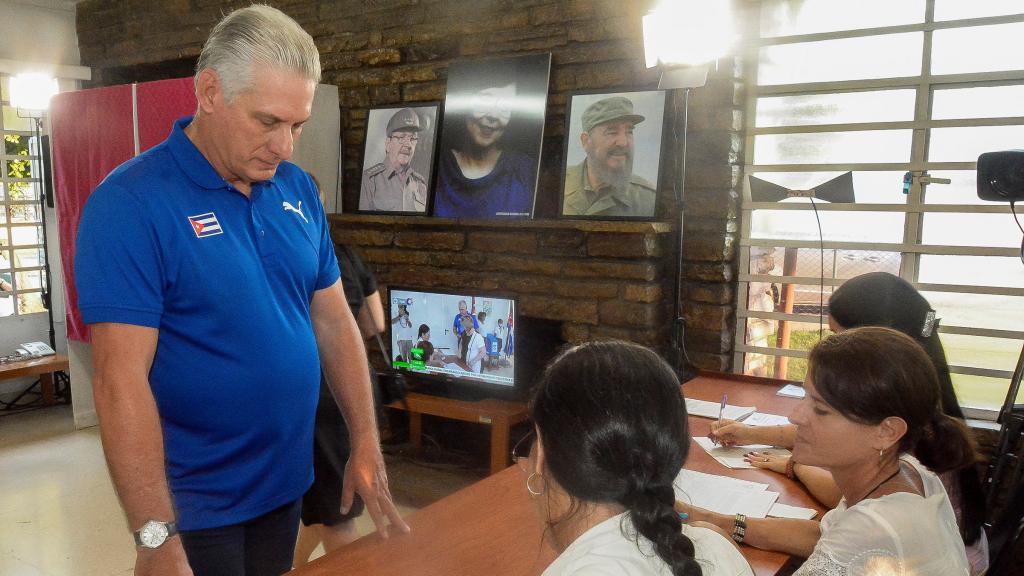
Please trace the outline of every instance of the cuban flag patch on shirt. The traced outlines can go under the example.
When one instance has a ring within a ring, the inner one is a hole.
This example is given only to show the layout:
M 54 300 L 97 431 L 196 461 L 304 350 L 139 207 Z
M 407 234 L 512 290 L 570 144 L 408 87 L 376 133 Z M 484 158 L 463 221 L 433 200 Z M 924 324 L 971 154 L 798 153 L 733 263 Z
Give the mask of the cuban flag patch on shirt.
M 193 228 L 197 238 L 201 238 L 221 234 L 223 231 L 215 214 L 211 212 L 209 213 L 189 217 L 189 221 Z

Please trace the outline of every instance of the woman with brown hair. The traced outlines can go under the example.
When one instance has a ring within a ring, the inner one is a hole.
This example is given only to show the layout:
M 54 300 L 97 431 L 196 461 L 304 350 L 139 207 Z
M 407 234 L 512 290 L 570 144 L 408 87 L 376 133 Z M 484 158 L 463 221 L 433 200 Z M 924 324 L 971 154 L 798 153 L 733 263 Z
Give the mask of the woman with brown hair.
M 953 509 L 938 474 L 972 465 L 977 457 L 964 423 L 943 413 L 936 369 L 921 347 L 905 334 L 886 328 L 865 326 L 830 336 L 811 349 L 805 396 L 789 419 L 796 425 L 793 459 L 830 472 L 841 495 L 840 503 L 817 523 L 810 521 L 732 517 L 696 509 L 687 510 L 691 517 L 733 529 L 734 538 L 759 547 L 808 556 L 796 575 L 927 574 L 931 576 L 967 576 L 969 567 Z
M 938 332 L 939 320 L 927 300 L 907 281 L 883 271 L 861 275 L 849 280 L 835 290 L 829 300 L 829 326 L 837 333 L 852 328 L 867 326 L 882 326 L 892 328 L 914 339 L 923 349 L 935 368 L 938 377 L 942 412 L 963 422 L 964 416 L 955 394 L 945 353 Z M 988 566 L 988 542 L 982 526 L 985 505 L 979 476 L 974 465 L 942 473 L 940 477 L 952 502 L 973 575 L 983 574 Z M 800 480 L 817 499 L 830 508 L 839 502 L 841 495 L 829 473 L 793 458 L 753 451 L 746 459 L 755 467 L 772 470 Z M 792 448 L 796 427 L 755 427 L 727 421 L 722 425 L 712 424 L 712 435 L 728 445 L 771 444 Z

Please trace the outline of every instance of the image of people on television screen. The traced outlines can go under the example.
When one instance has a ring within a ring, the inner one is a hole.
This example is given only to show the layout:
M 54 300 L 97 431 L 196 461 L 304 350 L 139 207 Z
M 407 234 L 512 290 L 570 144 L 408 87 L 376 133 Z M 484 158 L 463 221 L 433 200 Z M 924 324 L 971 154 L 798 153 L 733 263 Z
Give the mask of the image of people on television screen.
M 476 296 L 468 296 L 397 289 L 391 292 L 392 344 L 396 367 L 428 374 L 442 374 L 512 386 L 514 379 L 514 361 L 511 355 L 511 323 L 514 313 L 514 302 L 508 299 Z M 404 324 L 408 319 L 410 326 L 407 333 Z M 417 323 L 410 322 L 414 315 Z
M 398 315 L 392 318 L 391 322 L 394 327 L 393 329 L 397 337 L 398 349 L 403 361 L 407 362 L 410 361 L 410 352 L 414 344 L 415 333 L 406 303 L 398 305 Z
M 436 349 L 430 339 L 431 337 L 430 327 L 426 324 L 421 324 L 418 329 L 418 339 L 415 346 L 411 351 L 411 361 L 414 368 L 430 366 L 437 367 L 445 367 L 446 361 L 446 356 L 442 350 Z
M 496 324 L 495 331 L 495 335 L 497 339 L 498 343 L 498 348 L 499 352 L 503 351 L 504 344 L 507 340 L 508 328 L 504 323 L 502 318 L 498 318 Z
M 486 349 L 484 339 L 476 329 L 476 322 L 472 319 L 468 317 L 462 317 L 463 334 L 461 340 L 461 352 L 460 357 L 471 372 L 478 373 L 482 373 L 482 362 L 486 353 Z
M 462 321 L 464 318 L 468 318 L 472 319 L 472 323 L 475 330 L 479 330 L 480 327 L 475 312 L 475 306 L 472 312 L 469 310 L 467 302 L 464 300 L 460 300 L 458 304 L 458 311 L 453 321 L 453 331 L 457 336 L 458 344 L 461 348 L 464 330 Z

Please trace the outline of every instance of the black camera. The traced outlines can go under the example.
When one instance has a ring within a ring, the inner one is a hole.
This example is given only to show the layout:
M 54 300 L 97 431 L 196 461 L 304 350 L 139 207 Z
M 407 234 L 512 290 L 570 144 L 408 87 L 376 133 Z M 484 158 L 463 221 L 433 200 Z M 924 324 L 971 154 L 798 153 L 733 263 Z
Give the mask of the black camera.
M 1006 150 L 1008 151 L 987 152 L 980 155 L 977 162 L 977 194 L 980 199 L 991 201 L 1016 202 L 1024 199 L 1024 150 Z

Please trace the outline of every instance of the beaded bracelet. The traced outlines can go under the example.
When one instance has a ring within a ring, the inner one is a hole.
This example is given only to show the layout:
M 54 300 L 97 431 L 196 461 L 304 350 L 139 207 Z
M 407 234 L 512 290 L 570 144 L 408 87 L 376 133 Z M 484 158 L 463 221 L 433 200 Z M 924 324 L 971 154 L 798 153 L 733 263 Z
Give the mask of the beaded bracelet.
M 742 514 L 737 513 L 735 517 L 733 530 L 731 536 L 736 543 L 741 543 L 744 541 L 746 528 L 746 516 Z
M 795 468 L 796 462 L 791 456 L 786 465 L 785 474 L 788 478 L 792 479 L 796 479 Z

